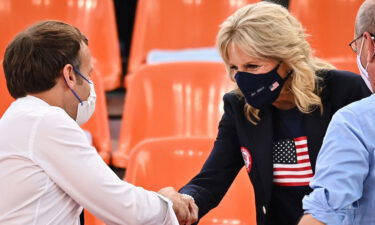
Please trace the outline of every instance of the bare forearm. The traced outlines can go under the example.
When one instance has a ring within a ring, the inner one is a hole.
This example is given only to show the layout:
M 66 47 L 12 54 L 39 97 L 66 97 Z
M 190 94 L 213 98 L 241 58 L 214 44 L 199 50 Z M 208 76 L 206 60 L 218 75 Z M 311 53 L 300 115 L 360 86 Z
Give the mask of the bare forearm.
M 325 224 L 321 222 L 316 219 L 310 214 L 307 214 L 303 216 L 298 224 L 299 225 L 325 225 Z

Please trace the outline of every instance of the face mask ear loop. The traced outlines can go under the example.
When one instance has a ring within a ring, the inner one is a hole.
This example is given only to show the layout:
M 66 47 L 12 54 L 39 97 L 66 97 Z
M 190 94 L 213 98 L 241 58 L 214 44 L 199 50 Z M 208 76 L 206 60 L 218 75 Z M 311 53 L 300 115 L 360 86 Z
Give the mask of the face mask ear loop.
M 364 38 L 362 37 L 361 47 L 359 53 L 359 55 L 361 55 L 364 43 Z
M 74 95 L 79 101 L 82 106 L 83 104 L 83 103 L 81 99 L 80 99 L 78 95 L 74 90 L 70 88 L 70 89 Z
M 369 62 L 367 62 L 365 69 L 368 73 L 368 70 Z M 372 59 L 375 55 L 375 51 L 372 55 Z M 374 40 L 374 37 L 371 38 Z
M 362 37 L 361 47 L 359 53 L 359 58 L 361 58 L 361 55 L 364 43 L 364 38 Z M 365 69 L 367 72 L 367 68 L 368 64 L 367 62 Z M 361 60 L 359 60 L 359 64 L 360 62 L 362 67 L 363 67 Z
M 76 98 L 77 98 L 81 105 L 83 105 L 83 102 L 82 101 L 76 92 L 70 87 L 64 77 L 64 80 L 66 84 Z
M 368 73 L 367 69 L 369 64 L 368 61 L 365 69 Z M 372 56 L 372 59 L 375 55 L 375 51 Z M 374 37 L 370 37 L 372 38 L 373 41 L 374 39 Z
M 274 70 L 277 71 L 279 68 L 282 62 L 279 62 L 277 66 L 276 66 Z
M 367 70 L 369 63 L 367 62 L 365 69 L 367 72 Z M 371 36 L 371 40 L 373 40 L 374 42 L 375 37 Z M 372 59 L 375 55 L 375 51 L 372 56 Z M 361 50 L 362 50 L 363 45 L 362 43 Z
M 87 78 L 77 69 L 73 66 L 73 68 L 74 72 L 78 74 L 80 76 L 90 84 L 92 84 L 92 82 Z

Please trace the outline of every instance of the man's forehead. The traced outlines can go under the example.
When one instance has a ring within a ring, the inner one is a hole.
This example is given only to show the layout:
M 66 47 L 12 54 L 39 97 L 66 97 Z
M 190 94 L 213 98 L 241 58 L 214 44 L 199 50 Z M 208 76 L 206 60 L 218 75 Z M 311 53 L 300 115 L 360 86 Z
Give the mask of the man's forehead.
M 83 64 L 88 64 L 91 68 L 92 66 L 92 56 L 90 50 L 86 44 L 81 44 L 81 47 L 79 53 L 82 65 Z
M 79 51 L 81 55 L 85 57 L 87 56 L 91 56 L 91 53 L 89 48 L 86 44 L 82 42 L 80 47 L 80 51 Z

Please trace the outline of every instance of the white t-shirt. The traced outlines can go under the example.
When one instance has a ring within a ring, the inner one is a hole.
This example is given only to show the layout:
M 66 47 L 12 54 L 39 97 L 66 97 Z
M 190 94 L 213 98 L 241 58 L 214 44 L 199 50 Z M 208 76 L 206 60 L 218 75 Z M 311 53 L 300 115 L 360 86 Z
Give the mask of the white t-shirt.
M 157 194 L 132 185 L 121 180 L 104 162 L 93 147 L 89 143 L 83 131 L 77 124 L 63 109 L 49 105 L 41 99 L 32 96 L 16 99 L 8 109 L 0 120 L 0 224 L 35 225 L 78 225 L 82 206 L 101 219 L 108 225 L 117 224 L 137 225 L 141 224 L 154 225 L 173 225 L 178 223 L 170 201 Z

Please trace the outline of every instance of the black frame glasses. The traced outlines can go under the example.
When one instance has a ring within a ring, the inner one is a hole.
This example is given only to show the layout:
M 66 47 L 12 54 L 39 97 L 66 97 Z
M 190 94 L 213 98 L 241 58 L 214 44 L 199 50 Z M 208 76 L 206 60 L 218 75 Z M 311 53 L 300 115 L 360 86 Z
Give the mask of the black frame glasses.
M 363 37 L 364 32 L 363 34 L 362 32 L 362 34 L 350 42 L 349 45 L 353 52 L 357 53 L 358 49 L 357 47 L 358 47 L 356 43 L 358 42 L 356 41 Z M 375 36 L 375 35 L 374 35 L 371 33 L 369 33 L 374 41 Z

